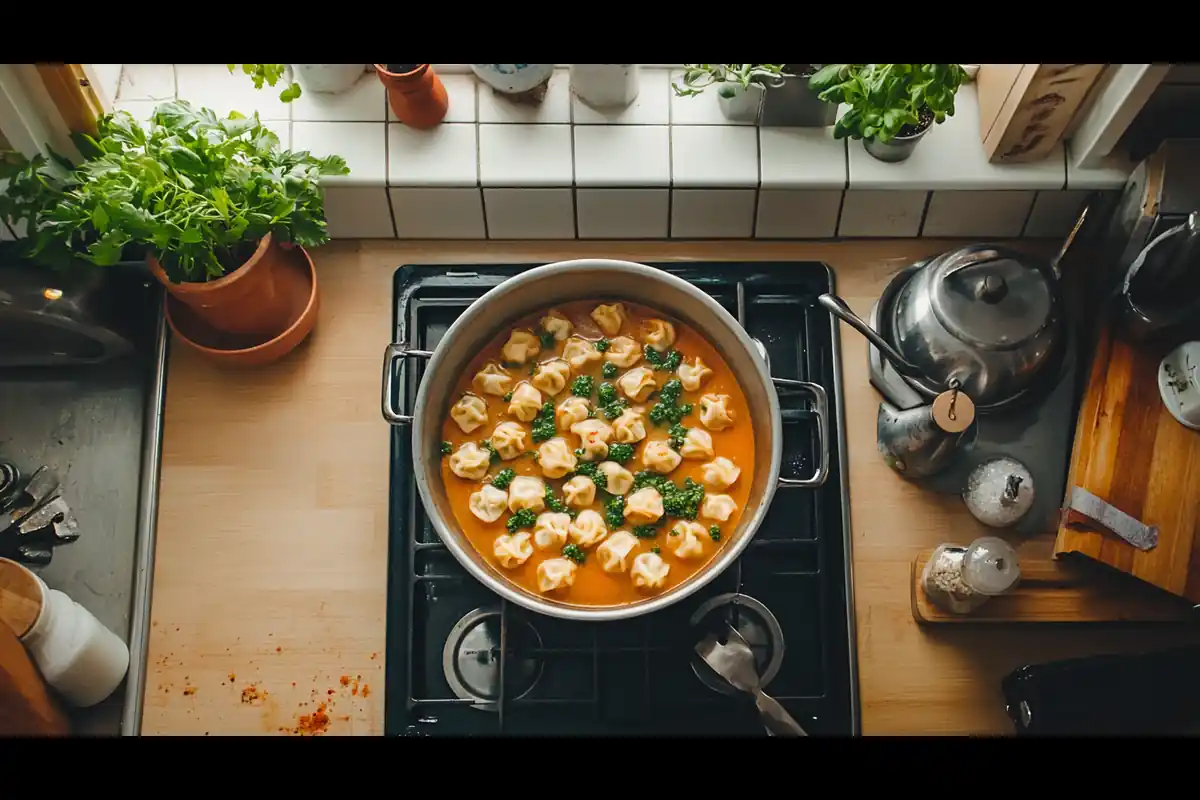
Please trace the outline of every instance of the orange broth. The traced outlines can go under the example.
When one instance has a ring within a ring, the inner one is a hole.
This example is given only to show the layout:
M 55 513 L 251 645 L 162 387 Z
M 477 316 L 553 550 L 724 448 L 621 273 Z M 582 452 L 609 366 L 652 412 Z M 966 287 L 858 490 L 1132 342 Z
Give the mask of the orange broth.
M 728 394 L 735 424 L 723 431 L 710 431 L 715 457 L 725 456 L 742 470 L 735 484 L 722 491 L 705 486 L 708 492 L 730 494 L 738 508 L 725 523 L 700 517 L 695 520 L 706 528 L 717 524 L 723 534 L 718 542 L 704 536 L 705 554 L 695 559 L 678 559 L 664 543 L 675 520 L 667 517 L 656 538 L 640 540 L 626 562 L 656 546 L 670 568 L 663 588 L 649 592 L 635 588 L 629 573 L 604 573 L 595 554 L 596 545 L 587 549 L 587 558 L 577 569 L 573 586 L 548 593 L 547 598 L 579 606 L 610 606 L 628 603 L 671 589 L 701 570 L 727 544 L 744 511 L 754 479 L 754 438 L 747 400 L 722 356 L 695 330 L 666 315 L 637 304 L 622 302 L 627 318 L 616 336 L 628 336 L 644 344 L 643 321 L 659 318 L 673 323 L 677 337 L 672 349 L 680 351 L 686 364 L 698 356 L 713 373 L 696 391 L 683 391 L 679 403 L 692 403 L 695 410 L 681 421 L 687 427 L 700 427 L 699 400 L 703 394 Z M 556 479 L 545 478 L 535 460 L 527 455 L 492 464 L 483 482 L 461 479 L 450 470 L 448 456 L 442 459 L 442 474 L 456 522 L 479 553 L 498 571 L 531 593 L 539 594 L 536 576 L 537 565 L 548 558 L 562 557 L 558 551 L 535 549 L 531 557 L 515 569 L 502 569 L 492 552 L 495 538 L 507 532 L 508 509 L 494 523 L 485 523 L 469 511 L 469 497 L 503 468 L 512 468 L 517 474 L 542 478 L 561 500 L 563 483 L 575 473 Z M 471 386 L 474 375 L 490 361 L 502 363 L 501 350 L 512 330 L 538 331 L 539 320 L 553 309 L 573 323 L 572 335 L 595 341 L 605 336 L 589 315 L 593 308 L 606 301 L 576 301 L 525 316 L 498 334 L 479 354 L 460 377 L 452 398 L 456 401 L 466 393 L 476 394 L 488 403 L 488 423 L 466 435 L 446 412 L 442 437 L 456 449 L 465 442 L 486 440 L 499 423 L 513 421 L 527 429 L 527 449 L 536 450 L 530 423 L 522 422 L 508 413 L 508 403 L 498 396 L 476 393 Z M 634 446 L 634 457 L 623 466 L 635 475 L 644 468 L 641 455 L 646 442 L 667 438 L 667 427 L 652 424 L 647 416 L 658 395 L 639 403 L 630 400 L 618 389 L 618 395 L 631 405 L 645 408 L 647 437 Z M 602 359 L 580 372 L 572 370 L 565 389 L 556 396 L 542 396 L 557 408 L 571 393 L 571 381 L 582 374 L 593 376 L 596 388 L 604 381 L 614 384 L 628 370 L 621 368 L 613 379 L 601 377 Z M 505 367 L 515 386 L 530 378 L 530 365 L 561 356 L 566 341 L 556 342 L 552 352 L 545 347 L 523 366 Z M 684 459 L 667 477 L 680 486 L 689 477 L 702 485 L 702 467 L 712 459 Z M 591 508 L 604 516 L 604 502 L 612 495 L 598 490 Z M 580 437 L 560 428 L 558 434 L 573 448 L 580 447 Z M 673 372 L 654 371 L 658 387 L 677 375 Z M 597 395 L 594 391 L 588 403 L 594 409 Z M 632 530 L 633 526 L 626 521 L 618 530 Z M 633 367 L 649 366 L 643 357 Z M 612 425 L 602 414 L 597 417 Z

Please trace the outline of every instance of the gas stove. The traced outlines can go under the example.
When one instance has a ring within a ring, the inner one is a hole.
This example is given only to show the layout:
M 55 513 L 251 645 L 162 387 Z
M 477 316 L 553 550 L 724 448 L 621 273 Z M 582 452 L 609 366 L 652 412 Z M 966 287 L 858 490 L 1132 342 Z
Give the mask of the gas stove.
M 420 503 L 411 465 L 410 428 L 393 427 L 391 453 L 385 734 L 392 735 L 653 735 L 766 736 L 752 700 L 732 689 L 700 662 L 692 648 L 710 631 L 731 623 L 753 647 L 764 689 L 783 704 L 810 735 L 854 735 L 859 727 L 847 488 L 843 467 L 845 445 L 839 344 L 830 317 L 815 305 L 818 294 L 833 291 L 833 273 L 821 262 L 698 262 L 650 265 L 680 276 L 711 294 L 766 348 L 773 376 L 818 382 L 826 388 L 837 417 L 829 446 L 830 476 L 821 489 L 779 489 L 760 529 L 739 559 L 700 591 L 659 612 L 625 621 L 594 623 L 570 621 L 534 614 L 501 599 L 464 571 L 438 538 Z M 395 273 L 395 340 L 434 350 L 451 323 L 476 299 L 507 278 L 535 265 L 409 265 Z M 809 478 L 817 458 L 815 424 L 802 398 L 782 394 L 784 449 L 782 475 Z M 398 408 L 412 410 L 425 362 L 408 361 L 396 382 Z

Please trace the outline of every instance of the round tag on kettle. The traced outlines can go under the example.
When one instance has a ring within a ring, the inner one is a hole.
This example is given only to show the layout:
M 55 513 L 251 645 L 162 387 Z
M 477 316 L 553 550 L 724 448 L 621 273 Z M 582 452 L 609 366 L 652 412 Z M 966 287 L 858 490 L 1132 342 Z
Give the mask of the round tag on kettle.
M 934 421 L 940 429 L 948 433 L 960 433 L 966 430 L 972 423 L 975 417 L 975 404 L 965 393 L 955 390 L 948 390 L 939 394 L 933 399 L 931 412 Z

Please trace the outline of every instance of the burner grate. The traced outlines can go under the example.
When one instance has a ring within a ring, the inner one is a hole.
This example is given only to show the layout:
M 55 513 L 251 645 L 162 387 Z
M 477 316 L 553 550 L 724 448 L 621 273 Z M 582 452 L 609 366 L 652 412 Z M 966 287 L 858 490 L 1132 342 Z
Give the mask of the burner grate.
M 614 623 L 582 623 L 537 615 L 502 600 L 468 574 L 441 542 L 422 508 L 411 472 L 410 430 L 396 427 L 393 435 L 386 700 L 386 732 L 407 735 L 681 734 L 764 734 L 752 703 L 722 691 L 691 650 L 706 626 L 729 620 L 754 646 L 770 690 L 811 733 L 850 734 L 858 729 L 846 579 L 847 544 L 843 526 L 839 441 L 831 441 L 831 476 L 819 490 L 780 489 L 754 540 L 733 565 L 695 595 L 655 614 Z M 815 296 L 831 289 L 828 269 L 819 263 L 658 265 L 705 289 L 767 347 L 773 376 L 821 382 L 831 394 L 831 410 L 841 403 L 834 390 L 837 366 L 829 316 L 815 310 Z M 504 279 L 532 265 L 482 268 L 405 267 L 397 272 L 397 338 L 433 350 L 451 323 L 477 298 Z M 784 476 L 804 478 L 813 472 L 817 441 L 807 395 L 780 390 L 784 421 Z M 412 408 L 425 363 L 410 360 L 401 367 L 401 407 Z

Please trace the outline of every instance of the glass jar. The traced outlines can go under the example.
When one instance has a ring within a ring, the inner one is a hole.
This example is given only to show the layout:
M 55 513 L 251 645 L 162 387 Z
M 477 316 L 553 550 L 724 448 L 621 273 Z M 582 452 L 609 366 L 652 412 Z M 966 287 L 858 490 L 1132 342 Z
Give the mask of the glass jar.
M 928 598 L 940 607 L 957 614 L 970 614 L 979 608 L 991 597 L 1001 595 L 1011 590 L 1020 579 L 1019 561 L 1015 551 L 1007 542 L 997 537 L 981 537 L 967 547 L 950 544 L 939 545 L 925 566 L 922 575 L 922 584 Z

